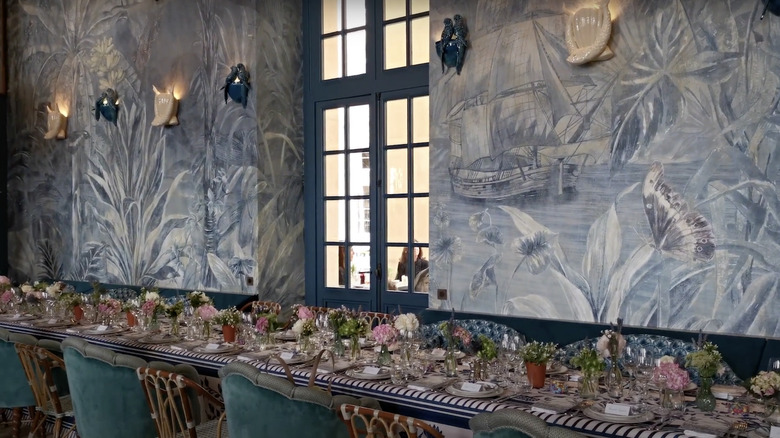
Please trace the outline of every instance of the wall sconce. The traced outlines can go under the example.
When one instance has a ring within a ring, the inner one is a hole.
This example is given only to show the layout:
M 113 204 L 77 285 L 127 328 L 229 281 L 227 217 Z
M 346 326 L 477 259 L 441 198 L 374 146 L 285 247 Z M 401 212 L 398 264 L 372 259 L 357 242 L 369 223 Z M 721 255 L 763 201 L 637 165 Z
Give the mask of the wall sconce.
M 246 107 L 248 99 L 248 94 L 251 87 L 249 80 L 250 76 L 243 63 L 239 63 L 235 66 L 232 66 L 230 74 L 226 77 L 224 86 L 222 87 L 226 104 L 229 96 L 234 101 L 242 104 L 245 109 Z
M 595 5 L 578 9 L 569 19 L 565 34 L 565 40 L 570 55 L 566 60 L 572 64 L 579 65 L 594 61 L 601 61 L 609 59 L 614 55 L 607 45 L 611 35 L 611 16 L 608 6 L 609 0 L 596 0 Z
M 169 126 L 178 125 L 179 123 L 177 116 L 178 105 L 178 101 L 174 95 L 172 88 L 165 92 L 161 92 L 153 85 L 154 94 L 155 92 L 154 107 L 155 116 L 151 124 L 153 126 Z
M 96 102 L 95 107 L 95 116 L 96 120 L 100 119 L 101 115 L 108 121 L 116 125 L 119 106 L 119 99 L 118 94 L 114 89 L 109 88 L 104 91 Z
M 49 140 L 56 138 L 57 139 L 66 139 L 67 120 L 67 116 L 61 112 L 55 105 L 55 109 L 53 109 L 49 106 L 47 106 L 47 119 L 48 123 L 47 127 L 47 131 L 44 136 L 44 139 Z
M 760 19 L 762 21 L 768 9 L 773 15 L 780 15 L 780 0 L 761 0 L 766 4 L 761 14 Z
M 442 73 L 445 73 L 445 66 L 448 68 L 456 67 L 456 73 L 460 75 L 465 58 L 466 50 L 468 46 L 467 38 L 468 34 L 468 29 L 462 16 L 457 13 L 452 19 L 448 18 L 443 19 L 444 27 L 441 35 L 441 39 L 435 43 L 435 48 L 438 56 L 441 60 Z

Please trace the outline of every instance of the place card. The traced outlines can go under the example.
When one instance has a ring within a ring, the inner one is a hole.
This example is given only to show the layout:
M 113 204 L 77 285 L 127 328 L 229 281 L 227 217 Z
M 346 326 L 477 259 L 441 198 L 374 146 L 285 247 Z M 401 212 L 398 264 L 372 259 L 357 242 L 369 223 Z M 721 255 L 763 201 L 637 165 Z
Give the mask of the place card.
M 206 345 L 205 350 L 217 350 L 220 348 L 220 344 L 218 343 L 210 343 Z
M 180 351 L 184 351 L 187 350 L 183 347 L 176 345 L 171 345 L 169 348 L 173 350 Z
M 99 325 L 95 330 L 99 332 L 101 332 L 106 331 L 109 327 L 110 326 L 104 325 Z
M 292 352 L 283 352 L 280 354 L 280 358 L 284 360 L 289 360 L 291 359 L 296 355 Z
M 774 426 L 774 425 L 770 427 L 769 438 L 780 438 L 780 426 Z
M 54 318 L 52 318 L 47 321 L 47 324 L 54 324 L 58 323 L 58 319 Z
M 363 369 L 362 373 L 365 374 L 374 375 L 378 375 L 381 370 L 379 367 L 367 366 Z
M 631 406 L 626 404 L 618 403 L 607 403 L 603 411 L 607 414 L 617 415 L 624 416 L 629 416 L 631 412 Z
M 434 348 L 431 352 L 431 356 L 440 357 L 444 357 L 447 351 L 441 348 Z
M 477 383 L 468 382 L 464 382 L 461 387 L 460 390 L 468 392 L 480 392 L 482 389 L 482 385 Z
M 238 360 L 247 361 L 253 361 L 256 359 L 252 357 L 249 356 L 239 355 L 237 357 Z

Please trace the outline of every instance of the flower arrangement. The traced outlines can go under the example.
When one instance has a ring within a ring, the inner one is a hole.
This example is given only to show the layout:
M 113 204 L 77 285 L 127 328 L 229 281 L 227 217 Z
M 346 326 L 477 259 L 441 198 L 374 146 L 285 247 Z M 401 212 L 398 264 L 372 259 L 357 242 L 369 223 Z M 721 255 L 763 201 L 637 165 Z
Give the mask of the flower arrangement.
M 5 291 L 11 289 L 12 285 L 11 280 L 6 276 L 0 276 L 0 291 Z
M 136 299 L 129 299 L 122 302 L 121 307 L 121 311 L 124 312 L 132 312 L 139 308 L 139 301 L 136 297 Z
M 339 330 L 342 325 L 346 322 L 349 317 L 350 311 L 343 304 L 340 308 L 332 309 L 328 311 L 328 320 L 331 327 L 336 335 L 339 336 Z
M 278 321 L 278 316 L 274 313 L 267 313 L 259 315 L 259 316 L 255 325 L 255 329 L 258 334 L 267 334 L 272 333 L 277 330 L 279 326 Z
M 166 305 L 156 290 L 147 290 L 143 287 L 141 291 L 140 305 L 141 311 L 144 316 L 153 320 L 156 320 L 158 316 L 163 314 L 166 309 Z
M 545 364 L 554 356 L 558 348 L 558 345 L 554 343 L 547 343 L 536 341 L 531 341 L 524 346 L 521 351 L 521 355 L 526 363 Z
M 626 346 L 626 341 L 621 332 L 622 330 L 622 318 L 618 318 L 617 323 L 612 329 L 604 330 L 601 336 L 597 342 L 596 348 L 604 358 L 610 358 L 614 356 L 620 357 Z
M 182 314 L 184 310 L 184 302 L 180 300 L 170 305 L 166 305 L 164 309 L 165 314 L 170 318 L 174 319 L 178 318 L 178 316 Z
M 753 395 L 763 400 L 778 399 L 780 402 L 780 373 L 772 371 L 762 371 L 748 381 L 748 389 Z
M 497 358 L 497 348 L 495 342 L 490 338 L 485 335 L 481 334 L 473 340 L 472 346 L 476 352 L 477 357 L 486 361 L 491 361 Z
M 80 306 L 83 302 L 83 294 L 76 292 L 62 292 L 57 299 L 60 303 L 64 303 L 67 308 L 71 309 Z
M 35 281 L 35 286 L 28 283 L 23 283 L 20 287 L 26 302 L 33 304 L 37 303 L 45 297 L 44 291 L 36 288 L 39 283 Z
M 228 326 L 235 327 L 239 325 L 242 319 L 241 314 L 234 306 L 230 308 L 221 310 L 212 318 L 213 323 L 223 326 Z
M 669 389 L 677 391 L 682 390 L 691 382 L 687 371 L 679 367 L 675 362 L 669 361 L 662 361 L 654 368 L 652 380 L 656 385 L 660 385 L 665 382 L 665 386 Z
M 313 318 L 306 318 L 304 319 L 298 319 L 292 327 L 292 331 L 297 335 L 305 337 L 311 336 L 316 330 L 316 327 Z
M 593 376 L 605 370 L 606 365 L 604 360 L 600 353 L 597 350 L 585 347 L 577 355 L 571 358 L 570 363 L 579 368 L 584 376 Z
M 6 289 L 0 296 L 0 303 L 4 304 L 8 304 L 9 303 L 13 300 L 15 296 L 13 290 L 11 289 Z
M 99 282 L 92 282 L 91 284 L 93 289 L 90 295 L 90 302 L 94 305 L 99 305 L 103 295 L 108 292 L 103 288 Z
M 451 347 L 461 349 L 472 347 L 472 337 L 470 332 L 464 328 L 456 324 L 453 313 L 449 321 L 441 323 L 439 327 L 444 338 L 448 348 Z
M 358 338 L 366 335 L 369 331 L 368 322 L 363 318 L 356 314 L 350 314 L 346 321 L 339 328 L 339 335 L 343 338 Z
M 692 368 L 696 369 L 699 375 L 704 378 L 711 378 L 716 374 L 722 374 L 724 369 L 721 365 L 722 357 L 717 346 L 711 342 L 705 341 L 699 350 L 686 354 L 686 367 Z
M 388 324 L 380 324 L 372 329 L 372 334 L 374 339 L 378 344 L 383 345 L 389 345 L 393 344 L 396 340 L 399 334 L 398 330 L 392 325 Z
M 207 296 L 204 292 L 195 290 L 187 294 L 187 299 L 194 310 L 204 305 L 213 304 L 211 298 Z
M 206 304 L 199 307 L 195 310 L 195 314 L 204 321 L 207 322 L 211 321 L 219 312 L 214 306 L 210 304 Z
M 105 317 L 112 317 L 118 314 L 121 309 L 121 304 L 118 300 L 111 298 L 100 301 L 97 307 L 97 312 Z
M 394 327 L 398 330 L 401 336 L 408 337 L 419 328 L 419 323 L 418 319 L 415 314 L 411 313 L 404 313 L 406 314 L 401 314 L 395 317 L 394 323 Z
M 45 288 L 45 292 L 52 298 L 58 298 L 61 293 L 65 290 L 66 285 L 63 281 L 58 281 L 53 283 Z

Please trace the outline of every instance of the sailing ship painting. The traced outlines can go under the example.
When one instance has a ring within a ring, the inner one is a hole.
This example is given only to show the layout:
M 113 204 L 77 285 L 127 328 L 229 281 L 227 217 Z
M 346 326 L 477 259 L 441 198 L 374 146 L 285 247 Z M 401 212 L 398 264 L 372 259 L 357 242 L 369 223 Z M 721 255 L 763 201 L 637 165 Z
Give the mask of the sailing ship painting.
M 465 89 L 473 93 L 453 105 L 447 117 L 451 150 L 449 169 L 453 192 L 467 198 L 501 200 L 517 197 L 531 197 L 546 193 L 559 194 L 574 190 L 583 166 L 594 163 L 597 156 L 602 154 L 610 134 L 610 116 L 603 94 L 608 87 L 594 83 L 593 76 L 580 75 L 566 63 L 567 50 L 562 40 L 565 18 L 563 14 L 537 12 L 525 16 L 519 21 L 483 35 L 474 36 L 472 46 L 480 48 L 483 58 L 471 61 L 472 66 Z

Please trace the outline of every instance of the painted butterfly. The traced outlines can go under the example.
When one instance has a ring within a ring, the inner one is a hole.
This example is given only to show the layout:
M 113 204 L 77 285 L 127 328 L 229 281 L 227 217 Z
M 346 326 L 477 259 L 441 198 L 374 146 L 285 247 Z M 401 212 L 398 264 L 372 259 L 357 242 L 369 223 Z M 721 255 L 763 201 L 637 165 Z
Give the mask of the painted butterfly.
M 680 194 L 675 191 L 664 179 L 664 172 L 663 165 L 659 162 L 653 162 L 645 178 L 642 191 L 645 212 L 653 235 L 654 247 L 658 250 L 678 260 L 685 262 L 705 262 L 713 259 L 715 248 L 715 241 L 711 225 L 707 219 L 690 207 Z

